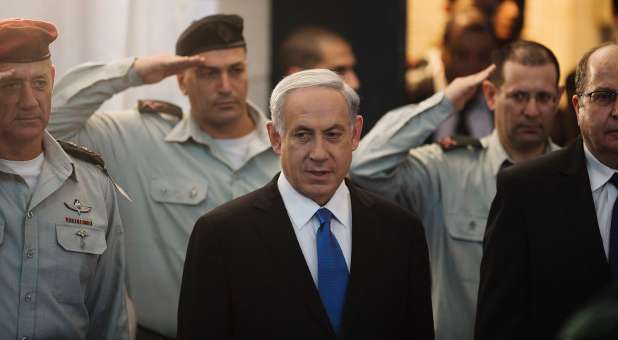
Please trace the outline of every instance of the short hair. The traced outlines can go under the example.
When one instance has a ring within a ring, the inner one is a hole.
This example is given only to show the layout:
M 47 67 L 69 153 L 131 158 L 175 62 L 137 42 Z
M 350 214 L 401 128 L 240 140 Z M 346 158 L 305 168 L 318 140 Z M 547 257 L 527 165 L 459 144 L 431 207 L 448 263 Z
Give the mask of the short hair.
M 286 74 L 290 67 L 298 67 L 302 69 L 308 69 L 313 68 L 323 60 L 323 56 L 320 49 L 320 42 L 327 40 L 336 40 L 346 42 L 344 38 L 338 34 L 325 28 L 316 26 L 306 26 L 298 29 L 291 33 L 285 40 L 282 45 L 280 52 L 280 56 L 282 72 Z
M 474 7 L 464 7 L 464 8 L 456 10 L 450 17 L 445 26 L 444 33 L 442 37 L 442 41 L 443 47 L 448 48 L 451 44 L 453 40 L 457 39 L 464 32 L 485 33 L 492 38 L 491 29 L 486 20 L 482 12 Z
M 284 116 L 282 111 L 288 96 L 294 91 L 299 89 L 311 87 L 319 87 L 332 89 L 337 91 L 342 94 L 345 99 L 350 117 L 350 121 L 353 123 L 354 119 L 357 115 L 360 102 L 360 98 L 354 90 L 342 80 L 340 76 L 334 72 L 326 69 L 310 69 L 294 73 L 284 78 L 277 84 L 272 93 L 270 100 L 270 108 L 273 124 L 276 130 L 281 134 L 285 131 L 285 125 Z
M 558 85 L 560 74 L 560 68 L 557 58 L 551 50 L 542 44 L 532 41 L 520 40 L 512 43 L 508 44 L 497 50 L 492 55 L 492 63 L 496 65 L 495 70 L 489 79 L 494 85 L 501 86 L 504 81 L 504 64 L 509 61 L 528 66 L 540 66 L 548 64 L 552 64 L 556 72 L 556 85 Z
M 591 49 L 584 54 L 578 63 L 575 74 L 575 85 L 576 93 L 579 97 L 584 93 L 588 80 L 589 67 L 588 67 L 590 56 L 597 51 L 605 47 L 610 46 L 618 46 L 615 42 L 606 42 Z

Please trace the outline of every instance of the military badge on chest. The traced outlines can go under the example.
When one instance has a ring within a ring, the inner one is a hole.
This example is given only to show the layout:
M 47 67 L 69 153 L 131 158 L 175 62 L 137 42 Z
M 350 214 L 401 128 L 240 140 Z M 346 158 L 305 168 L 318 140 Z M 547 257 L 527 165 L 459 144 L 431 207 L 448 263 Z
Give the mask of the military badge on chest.
M 75 200 L 71 203 L 64 202 L 65 207 L 74 212 L 73 216 L 65 216 L 65 222 L 68 223 L 75 224 L 92 226 L 93 224 L 92 220 L 83 215 L 89 214 L 92 210 L 91 206 L 84 205 L 79 199 L 73 199 Z

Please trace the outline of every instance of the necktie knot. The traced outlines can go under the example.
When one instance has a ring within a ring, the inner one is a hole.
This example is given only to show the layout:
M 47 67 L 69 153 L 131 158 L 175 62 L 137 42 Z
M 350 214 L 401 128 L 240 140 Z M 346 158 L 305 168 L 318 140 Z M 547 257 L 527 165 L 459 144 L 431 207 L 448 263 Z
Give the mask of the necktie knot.
M 610 179 L 609 178 L 609 182 L 617 188 L 618 188 L 618 173 L 614 173 Z
M 332 214 L 327 208 L 321 208 L 317 210 L 316 214 L 321 226 L 327 223 L 330 225 L 330 221 L 331 221 L 333 215 Z
M 513 161 L 512 163 L 511 161 L 507 159 L 503 161 L 500 166 L 499 171 L 501 171 L 513 165 Z

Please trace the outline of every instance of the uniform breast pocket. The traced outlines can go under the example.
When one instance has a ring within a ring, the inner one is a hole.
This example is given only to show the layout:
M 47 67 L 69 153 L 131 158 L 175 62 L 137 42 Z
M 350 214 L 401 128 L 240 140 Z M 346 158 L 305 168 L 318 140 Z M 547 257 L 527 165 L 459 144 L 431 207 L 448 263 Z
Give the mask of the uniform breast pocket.
M 167 203 L 187 205 L 198 205 L 207 199 L 207 183 L 193 179 L 172 177 L 174 178 L 156 178 L 151 181 L 151 196 L 156 202 L 163 203 Z
M 484 235 L 486 220 L 486 216 L 466 214 L 448 214 L 446 221 L 448 236 L 446 242 L 446 249 L 448 258 L 452 263 L 453 270 L 463 279 L 470 281 L 477 282 L 479 277 L 480 263 L 482 256 L 482 246 Z
M 93 226 L 86 226 L 62 224 L 56 224 L 56 235 L 58 246 L 56 251 L 57 255 L 55 259 L 54 290 L 54 294 L 60 303 L 79 304 L 84 303 L 86 295 L 86 290 L 95 275 L 99 256 L 103 254 L 107 248 L 106 234 L 104 229 Z

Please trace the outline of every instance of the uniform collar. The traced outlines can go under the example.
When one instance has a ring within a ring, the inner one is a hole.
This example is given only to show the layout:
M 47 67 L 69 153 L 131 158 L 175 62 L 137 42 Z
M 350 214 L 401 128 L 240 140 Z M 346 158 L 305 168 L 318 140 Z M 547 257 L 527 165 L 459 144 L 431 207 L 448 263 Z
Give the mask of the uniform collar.
M 310 221 L 320 207 L 317 203 L 301 194 L 293 188 L 282 171 L 277 181 L 277 185 L 286 209 L 291 220 L 294 222 L 293 225 L 300 230 Z M 323 207 L 331 211 L 333 215 L 344 227 L 349 228 L 352 222 L 350 192 L 344 181 L 338 187 L 333 196 Z
M 508 155 L 505 150 L 499 139 L 499 137 L 496 129 L 495 128 L 491 134 L 481 139 L 481 143 L 483 147 L 487 149 L 487 153 L 489 160 L 492 172 L 495 176 L 499 171 L 502 164 L 505 160 L 509 160 L 510 162 L 515 163 Z M 545 149 L 545 153 L 547 153 L 558 150 L 560 147 L 555 144 L 548 138 L 548 144 Z
M 70 177 L 71 176 L 75 177 L 74 175 L 75 171 L 75 167 L 73 162 L 70 156 L 64 151 L 60 145 L 51 135 L 46 129 L 44 132 L 43 144 L 44 148 L 45 163 L 47 164 L 62 176 Z
M 51 167 L 56 172 L 67 178 L 73 174 L 74 170 L 73 162 L 69 156 L 47 130 L 44 130 L 43 135 L 43 150 L 45 167 Z M 0 164 L 0 172 L 9 173 L 14 173 L 13 170 L 7 168 Z
M 183 118 L 167 135 L 164 140 L 171 143 L 183 143 L 191 139 L 198 143 L 206 145 L 210 145 L 213 138 L 207 133 L 201 130 L 190 114 L 185 114 Z M 249 114 L 256 124 L 256 128 L 261 139 L 265 138 L 268 142 L 268 137 L 266 131 L 266 119 L 263 113 L 251 103 L 246 102 Z

